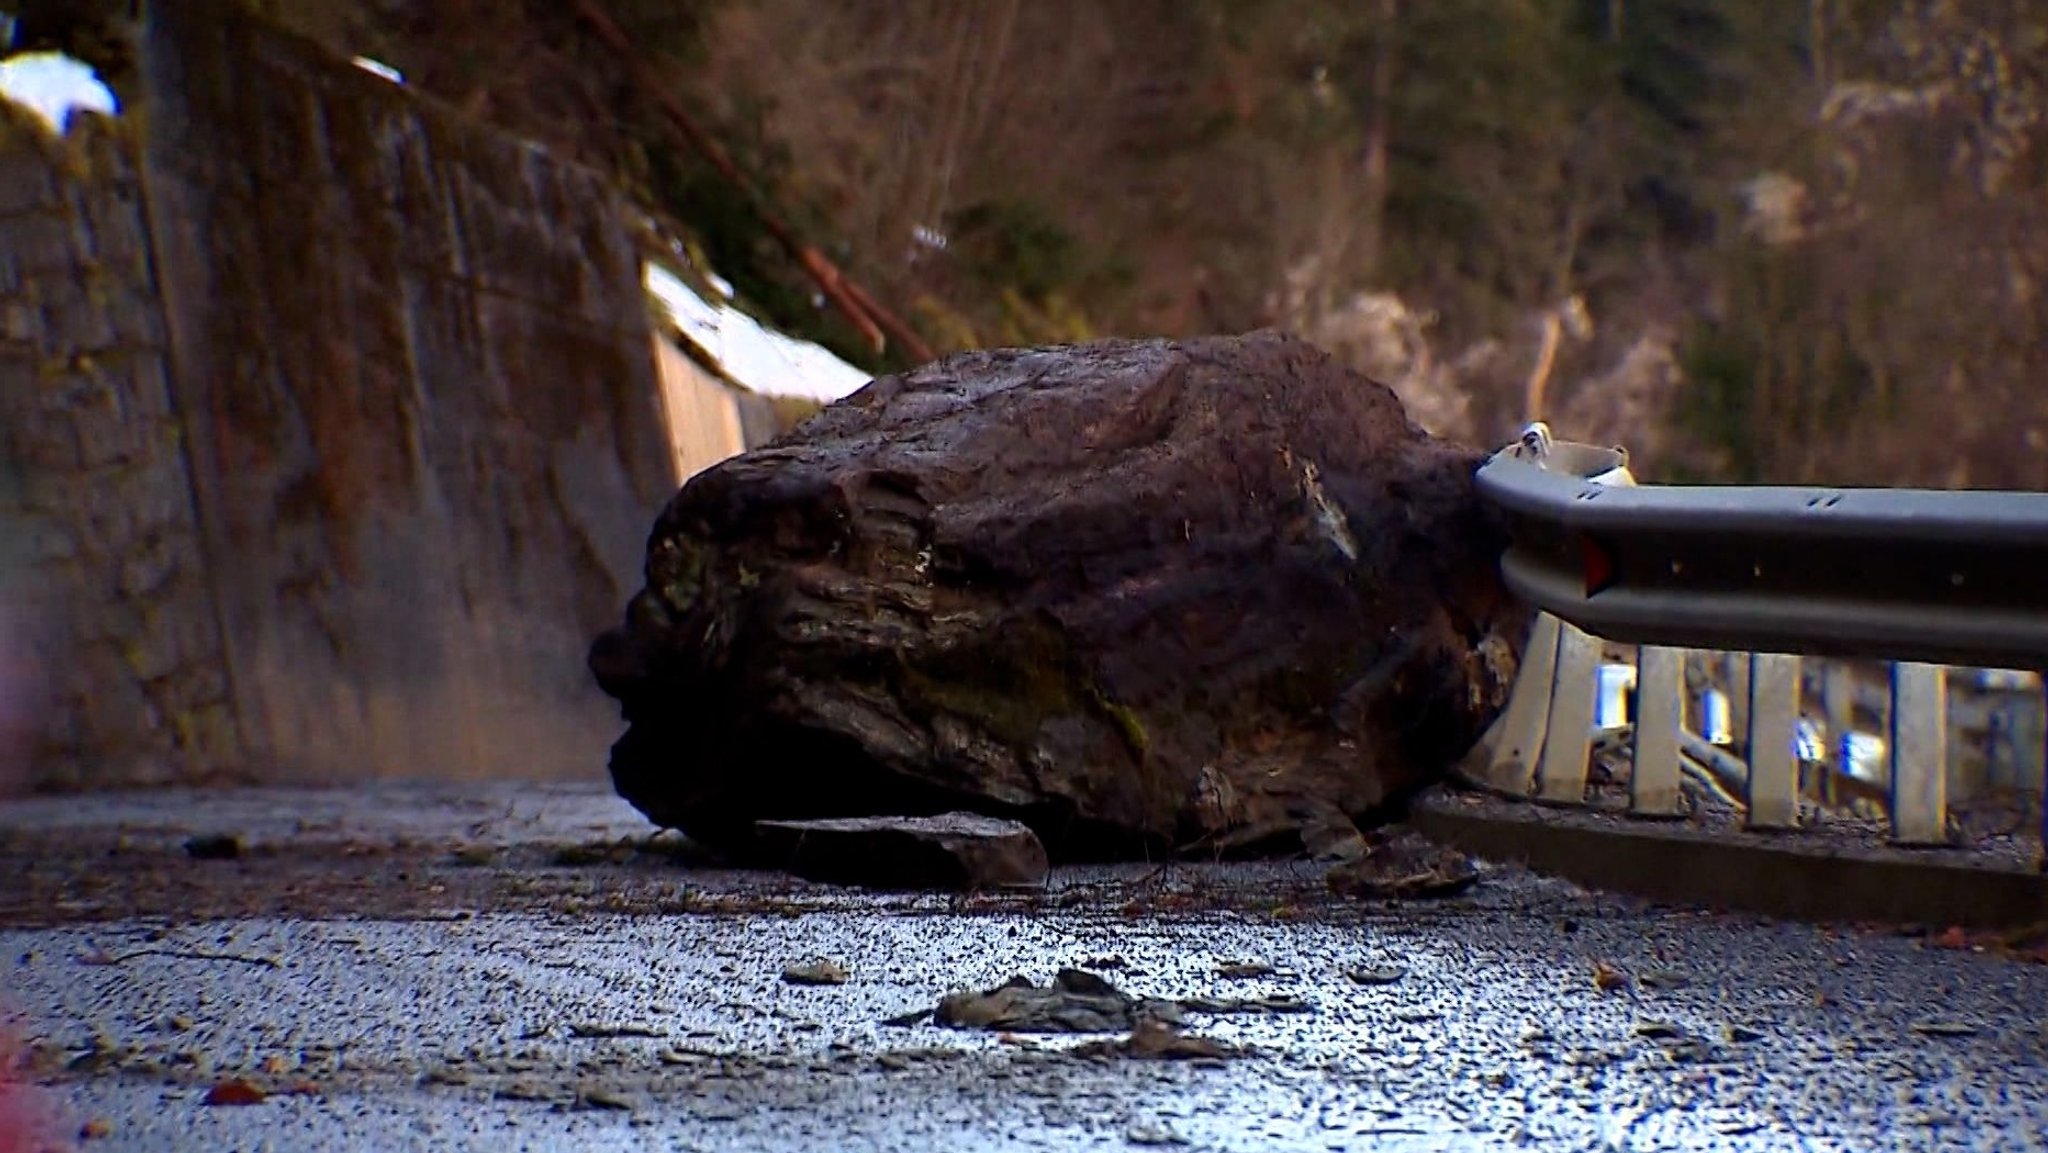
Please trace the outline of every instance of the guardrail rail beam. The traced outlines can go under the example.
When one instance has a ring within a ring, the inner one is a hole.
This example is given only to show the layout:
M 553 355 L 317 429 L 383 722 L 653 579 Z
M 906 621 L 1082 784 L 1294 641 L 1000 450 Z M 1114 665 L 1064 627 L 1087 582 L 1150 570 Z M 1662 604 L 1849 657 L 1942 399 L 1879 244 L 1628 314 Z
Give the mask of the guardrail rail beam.
M 1508 585 L 1533 604 L 1590 633 L 1615 641 L 1728 651 L 1911 660 L 1997 668 L 2048 669 L 2048 493 L 1611 484 L 1589 474 L 1607 451 L 1550 440 L 1544 430 L 1542 452 L 1530 449 L 1529 438 L 1490 457 L 1475 477 L 1481 496 L 1507 516 L 1512 543 L 1501 564 Z M 1592 461 L 1574 471 L 1563 462 Z
M 1480 495 L 1505 517 L 1511 543 L 1500 563 L 1507 584 L 1540 611 L 1488 765 L 1490 783 L 1513 795 L 1564 804 L 1585 804 L 1604 643 L 1637 647 L 1630 812 L 1642 816 L 1682 815 L 1694 785 L 1741 804 L 1753 829 L 1795 829 L 1802 825 L 1806 762 L 1824 765 L 1817 800 L 1830 808 L 1866 793 L 1853 735 L 1859 713 L 1884 710 L 1890 838 L 1899 845 L 1951 844 L 1949 789 L 1947 667 L 2048 671 L 2048 493 L 1636 484 L 1625 451 L 1555 440 L 1540 423 L 1479 468 Z M 1892 664 L 1890 692 L 1865 690 L 1846 666 L 1831 662 L 1817 686 L 1826 744 L 1815 747 L 1801 709 L 1803 657 L 1872 658 Z M 1685 728 L 1698 665 L 1720 659 L 1728 692 L 1709 691 L 1697 719 L 1707 738 Z M 2048 843 L 2048 805 L 2043 805 L 2041 833 Z

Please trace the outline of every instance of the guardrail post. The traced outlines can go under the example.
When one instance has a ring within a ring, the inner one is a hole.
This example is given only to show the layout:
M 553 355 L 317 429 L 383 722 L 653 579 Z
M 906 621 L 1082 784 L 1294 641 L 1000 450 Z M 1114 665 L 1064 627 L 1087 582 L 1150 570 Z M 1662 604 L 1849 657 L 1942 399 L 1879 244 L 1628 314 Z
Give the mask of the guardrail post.
M 1546 801 L 1576 804 L 1585 802 L 1598 672 L 1601 661 L 1602 642 L 1568 623 L 1560 622 L 1555 679 L 1537 775 L 1537 797 Z
M 1748 653 L 1724 653 L 1723 658 L 1727 687 L 1725 695 L 1728 705 L 1730 738 L 1738 755 L 1746 758 L 1752 725 L 1751 718 L 1752 677 L 1753 655 Z
M 1685 719 L 1685 650 L 1647 644 L 1639 649 L 1637 681 L 1637 712 L 1634 735 L 1631 805 L 1636 814 L 1659 816 L 1680 815 L 1683 811 L 1681 791 L 1681 732 Z
M 1892 665 L 1889 754 L 1892 837 L 1898 844 L 1939 845 L 1947 843 L 1946 785 L 1948 757 L 1947 744 L 1946 670 L 1942 666 L 1901 661 Z
M 1754 653 L 1748 663 L 1748 726 L 1746 732 L 1748 775 L 1748 825 L 1757 828 L 1795 828 L 1799 823 L 1799 765 L 1795 734 L 1800 713 L 1800 659 L 1795 656 Z
M 1487 770 L 1487 784 L 1517 796 L 1527 796 L 1531 791 L 1543 745 L 1554 692 L 1561 621 L 1547 613 L 1537 613 Z

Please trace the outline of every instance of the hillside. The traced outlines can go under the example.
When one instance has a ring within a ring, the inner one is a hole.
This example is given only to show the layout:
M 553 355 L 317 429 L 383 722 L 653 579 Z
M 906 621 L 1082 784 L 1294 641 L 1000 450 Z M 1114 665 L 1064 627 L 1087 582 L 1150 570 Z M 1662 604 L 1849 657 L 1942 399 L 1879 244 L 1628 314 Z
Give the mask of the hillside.
M 849 322 L 775 233 L 809 246 L 934 348 L 1285 325 L 1398 384 L 1420 417 L 1447 431 L 1490 442 L 1518 423 L 1534 381 L 1544 410 L 1580 436 L 1626 438 L 1650 475 L 2048 487 L 2048 394 L 2031 385 L 2041 366 L 2047 0 L 1969 6 L 1930 0 L 1372 0 L 1139 0 L 1111 6 L 1073 1 L 602 0 L 633 48 L 629 58 L 609 47 L 571 3 L 264 0 L 257 6 L 342 48 L 392 61 L 415 85 L 617 173 L 735 285 L 745 307 L 873 369 L 903 363 L 907 344 Z M 745 191 L 688 142 L 693 127 L 731 158 Z

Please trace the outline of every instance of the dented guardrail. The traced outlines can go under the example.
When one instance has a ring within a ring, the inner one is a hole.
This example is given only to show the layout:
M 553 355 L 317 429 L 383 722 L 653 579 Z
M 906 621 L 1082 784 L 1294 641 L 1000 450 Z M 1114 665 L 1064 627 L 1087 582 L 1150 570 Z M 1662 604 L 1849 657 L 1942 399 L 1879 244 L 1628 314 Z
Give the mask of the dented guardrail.
M 1509 585 L 1532 604 L 1588 632 L 1622 643 L 2034 669 L 2048 668 L 2048 493 L 1613 484 L 1600 475 L 1626 469 L 1626 453 L 1551 440 L 1547 430 L 1535 425 L 1522 441 L 1493 455 L 1476 475 L 1480 495 L 1508 518 L 1512 544 L 1501 564 Z
M 1502 566 L 1510 586 L 1541 609 L 1513 695 L 1480 774 L 1495 789 L 1556 804 L 1586 804 L 1602 642 L 1635 646 L 1637 713 L 1631 732 L 1629 812 L 1646 818 L 1682 814 L 1681 776 L 1692 772 L 1718 782 L 1742 807 L 1751 828 L 1792 829 L 1803 825 L 1800 656 L 1870 657 L 1891 661 L 1885 784 L 1892 839 L 1900 844 L 1945 845 L 1951 835 L 1946 789 L 1947 665 L 2040 669 L 2048 657 L 2048 545 L 2048 494 L 1638 486 L 1624 451 L 1556 441 L 1540 423 L 1488 461 L 1478 474 L 1481 493 L 1509 517 L 1512 542 Z M 1688 723 L 1687 649 L 1740 654 L 1749 723 L 1740 758 L 1715 748 Z M 1826 700 L 1831 741 L 1847 726 L 1848 700 Z

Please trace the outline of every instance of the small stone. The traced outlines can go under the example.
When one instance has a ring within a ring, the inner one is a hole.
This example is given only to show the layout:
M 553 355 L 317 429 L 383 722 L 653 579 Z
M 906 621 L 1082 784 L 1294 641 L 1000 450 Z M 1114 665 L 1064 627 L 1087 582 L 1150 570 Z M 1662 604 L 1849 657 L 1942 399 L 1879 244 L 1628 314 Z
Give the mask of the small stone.
M 1332 892 L 1346 896 L 1376 899 L 1438 899 L 1460 895 L 1473 887 L 1481 877 L 1478 865 L 1472 858 L 1457 850 L 1434 845 L 1405 830 L 1382 836 L 1365 854 L 1330 869 L 1325 876 L 1325 884 Z
M 676 1048 L 663 1049 L 656 1056 L 656 1060 L 661 1064 L 669 1066 L 686 1066 L 712 1059 L 709 1054 Z
M 1189 1012 L 1217 1015 L 1246 1014 L 1300 1014 L 1312 1012 L 1314 1007 L 1300 998 L 1287 996 L 1270 996 L 1254 998 L 1189 998 L 1180 1003 Z
M 1232 962 L 1219 965 L 1217 972 L 1219 977 L 1232 980 L 1251 979 L 1273 976 L 1276 971 L 1273 966 L 1260 962 Z
M 1163 1125 L 1148 1123 L 1141 1123 L 1130 1126 L 1126 1131 L 1125 1137 L 1128 1143 L 1141 1146 L 1174 1146 L 1188 1144 L 1186 1139 Z
M 1126 1040 L 1116 1045 L 1115 1050 L 1127 1056 L 1143 1059 L 1164 1060 L 1223 1059 L 1237 1054 L 1238 1050 L 1210 1039 L 1183 1034 L 1176 1026 L 1157 1020 L 1140 1020 Z
M 268 1095 L 264 1090 L 247 1080 L 239 1078 L 230 1078 L 214 1083 L 203 1099 L 203 1104 L 210 1106 L 245 1106 L 259 1104 L 267 1100 Z
M 849 979 L 849 973 L 842 965 L 830 960 L 821 960 L 816 962 L 786 967 L 781 978 L 787 984 L 802 986 L 833 986 L 845 984 Z
M 1931 1127 L 1950 1126 L 1956 1124 L 1959 1120 L 1954 1114 L 1938 1111 L 1918 1111 L 1901 1118 L 1904 1125 L 1916 1127 Z
M 1916 1022 L 1911 1025 L 1913 1031 L 1924 1036 L 1941 1037 L 1963 1037 L 1976 1035 L 1980 1030 L 1975 1026 L 1965 1022 L 1942 1019 L 1930 1019 Z
M 186 854 L 196 860 L 237 860 L 244 852 L 244 845 L 239 837 L 231 834 L 210 834 L 190 838 L 183 844 Z
M 1629 987 L 1630 979 L 1626 973 L 1608 962 L 1595 960 L 1593 968 L 1593 982 L 1596 988 L 1605 993 Z
M 1021 976 L 988 991 L 955 993 L 943 998 L 932 1016 L 937 1024 L 953 1028 L 979 1029 L 1015 1033 L 1111 1033 L 1135 1028 L 1137 1024 L 1147 1019 L 1178 1023 L 1183 1008 L 1174 1002 L 1142 1000 L 1124 993 L 1096 974 L 1070 969 L 1061 971 L 1050 986 L 1040 987 Z
M 637 1023 L 571 1023 L 567 1029 L 572 1037 L 583 1039 L 654 1038 L 665 1035 L 660 1029 Z
M 1667 1041 L 1663 1048 L 1664 1054 L 1668 1060 L 1679 1064 L 1702 1063 L 1712 1060 L 1716 1055 L 1711 1046 L 1697 1038 L 1683 1037 Z
M 1381 966 L 1375 967 L 1356 968 L 1347 971 L 1346 975 L 1353 983 L 1364 986 L 1382 986 L 1397 983 L 1407 975 L 1407 969 L 1400 966 Z
M 589 1109 L 619 1111 L 632 1111 L 636 1105 L 631 1099 L 614 1089 L 601 1085 L 592 1085 L 580 1088 L 577 1095 L 577 1102 L 581 1107 Z

